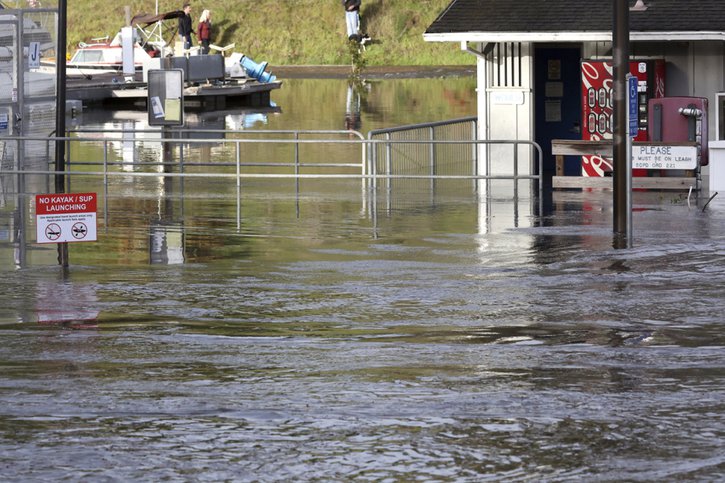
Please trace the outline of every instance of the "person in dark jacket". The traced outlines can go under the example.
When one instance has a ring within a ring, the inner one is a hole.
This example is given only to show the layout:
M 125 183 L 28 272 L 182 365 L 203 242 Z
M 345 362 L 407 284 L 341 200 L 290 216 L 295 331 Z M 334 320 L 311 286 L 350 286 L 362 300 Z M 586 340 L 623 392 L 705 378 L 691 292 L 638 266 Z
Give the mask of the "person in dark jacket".
M 210 49 L 209 48 L 211 33 L 211 15 L 210 11 L 205 9 L 202 13 L 199 22 L 197 29 L 197 37 L 201 45 L 201 54 L 209 54 Z
M 191 35 L 195 33 L 192 28 L 191 7 L 189 3 L 185 3 L 183 7 L 184 16 L 179 17 L 178 24 L 178 33 L 183 43 L 183 50 L 189 50 L 192 45 Z
M 347 33 L 349 40 L 359 40 L 359 11 L 361 4 L 361 0 L 342 0 L 342 3 L 345 10 Z

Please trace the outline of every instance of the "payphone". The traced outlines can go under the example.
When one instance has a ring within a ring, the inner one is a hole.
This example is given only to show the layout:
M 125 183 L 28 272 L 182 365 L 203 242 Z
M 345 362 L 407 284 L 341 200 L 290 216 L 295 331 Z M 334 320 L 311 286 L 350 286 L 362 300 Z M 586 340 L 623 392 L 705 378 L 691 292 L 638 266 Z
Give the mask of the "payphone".
M 708 98 L 692 97 L 667 97 L 649 99 L 649 141 L 667 143 L 695 143 L 697 147 L 698 157 L 697 167 L 708 165 Z

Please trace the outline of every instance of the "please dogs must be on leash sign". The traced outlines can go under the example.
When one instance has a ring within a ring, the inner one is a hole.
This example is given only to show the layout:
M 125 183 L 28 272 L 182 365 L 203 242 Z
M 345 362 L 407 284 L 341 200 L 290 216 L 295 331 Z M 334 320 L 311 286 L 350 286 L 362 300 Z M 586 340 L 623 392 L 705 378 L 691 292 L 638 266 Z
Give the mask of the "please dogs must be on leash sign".
M 36 195 L 35 199 L 37 243 L 56 243 L 97 241 L 97 193 L 78 193 L 76 194 L 44 194 Z

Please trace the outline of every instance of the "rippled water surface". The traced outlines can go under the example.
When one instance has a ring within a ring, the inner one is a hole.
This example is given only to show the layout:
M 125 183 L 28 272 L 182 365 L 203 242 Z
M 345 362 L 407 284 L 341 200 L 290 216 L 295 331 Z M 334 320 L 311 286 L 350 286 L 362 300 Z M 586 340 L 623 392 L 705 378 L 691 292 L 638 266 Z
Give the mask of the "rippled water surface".
M 556 192 L 545 200 L 543 213 L 523 183 L 517 200 L 499 194 L 513 191 L 503 183 L 494 197 L 464 181 L 436 190 L 417 184 L 391 205 L 357 180 L 264 180 L 245 182 L 240 196 L 217 181 L 157 178 L 115 181 L 99 202 L 98 242 L 69 245 L 71 266 L 66 273 L 57 267 L 55 246 L 33 244 L 33 217 L 27 216 L 27 245 L 10 236 L 30 208 L 30 195 L 20 195 L 0 212 L 0 468 L 3 481 L 101 480 L 275 481 L 288 480 L 433 481 L 713 481 L 725 479 L 725 335 L 725 200 L 717 196 L 704 211 L 705 194 L 689 202 L 677 193 L 635 193 L 635 247 L 625 250 L 612 249 L 611 191 Z M 97 179 L 76 182 L 74 189 L 104 192 Z M 129 196 L 122 183 L 134 183 L 133 196 Z

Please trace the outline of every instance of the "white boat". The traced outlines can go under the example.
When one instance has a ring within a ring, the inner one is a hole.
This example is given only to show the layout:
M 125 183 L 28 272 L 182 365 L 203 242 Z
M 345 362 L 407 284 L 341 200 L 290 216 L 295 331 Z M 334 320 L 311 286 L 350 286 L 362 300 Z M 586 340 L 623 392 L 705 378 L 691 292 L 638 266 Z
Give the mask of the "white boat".
M 107 38 L 93 39 L 93 43 L 80 43 L 78 48 L 66 64 L 66 72 L 68 76 L 78 75 L 89 77 L 100 74 L 117 74 L 123 72 L 123 49 L 120 31 L 110 42 Z M 147 62 L 161 54 L 159 50 L 149 44 L 144 47 L 138 42 L 134 42 L 133 56 L 135 69 L 140 72 Z
M 122 31 L 119 31 L 112 39 L 108 36 L 92 39 L 90 43 L 81 42 L 68 62 L 66 71 L 67 75 L 81 75 L 86 77 L 106 73 L 116 74 L 123 72 L 123 42 Z M 152 59 L 166 55 L 173 54 L 173 50 L 168 47 L 161 34 L 161 25 L 164 20 L 176 19 L 184 13 L 180 11 L 173 11 L 156 15 L 146 14 L 139 14 L 132 18 L 131 23 L 133 30 L 133 59 L 135 70 L 141 72 L 144 66 Z

